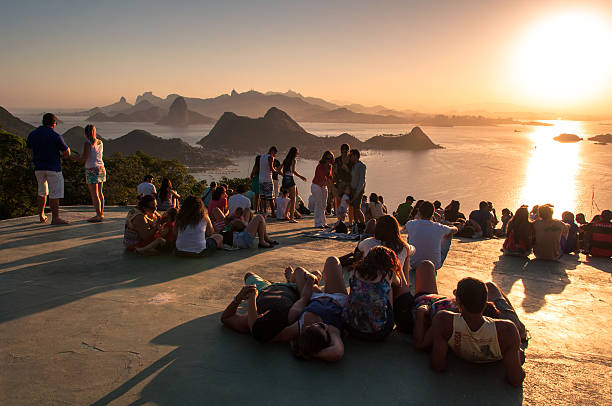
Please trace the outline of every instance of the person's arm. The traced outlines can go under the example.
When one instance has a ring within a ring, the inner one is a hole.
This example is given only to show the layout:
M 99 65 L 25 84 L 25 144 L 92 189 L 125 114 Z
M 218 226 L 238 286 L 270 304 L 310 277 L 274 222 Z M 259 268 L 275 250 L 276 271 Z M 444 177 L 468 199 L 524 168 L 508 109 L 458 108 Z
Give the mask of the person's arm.
M 304 181 L 308 180 L 303 176 L 297 172 L 296 167 L 296 163 L 295 160 L 292 166 L 292 170 L 293 174 L 294 174 Z
M 315 354 L 314 357 L 323 360 L 327 362 L 336 362 L 342 359 L 344 352 L 344 345 L 341 336 L 340 331 L 335 327 L 331 325 L 327 326 L 331 341 L 330 346 L 327 347 Z
M 286 327 L 279 333 L 273 338 L 272 342 L 288 342 L 297 338 L 299 334 L 299 328 L 297 321 Z
M 446 358 L 448 350 L 448 340 L 453 331 L 449 331 L 449 326 L 452 326 L 453 318 L 453 314 L 446 311 L 441 311 L 433 318 L 432 327 L 432 341 L 431 364 L 432 369 L 437 372 L 442 372 L 446 367 Z
M 458 228 L 455 226 L 443 226 L 447 228 L 448 232 L 444 237 L 445 238 L 452 238 L 452 236 L 458 232 Z
M 235 297 L 226 308 L 221 316 L 221 322 L 226 326 L 240 333 L 249 333 L 250 331 L 248 321 L 248 316 L 245 314 L 235 314 L 239 306 L 252 289 L 256 289 L 254 285 L 249 285 L 243 287 L 239 293 Z
M 83 151 L 81 155 L 80 156 L 75 152 L 71 157 L 74 161 L 79 162 L 84 164 L 88 158 L 90 151 L 89 144 L 90 146 L 89 142 L 85 142 L 83 147 Z
M 413 335 L 413 344 L 415 349 L 420 350 L 425 350 L 431 346 L 433 341 L 432 328 L 430 328 L 430 323 L 428 319 L 429 315 L 429 309 L 427 305 L 423 305 L 417 308 L 414 320 Z
M 268 164 L 270 173 L 273 173 L 274 172 L 273 165 L 273 160 L 272 156 L 269 156 L 268 159 Z
M 248 323 L 249 329 L 251 332 L 255 322 L 259 316 L 257 310 L 257 306 L 256 301 L 258 293 L 256 289 L 253 291 L 249 291 L 248 302 Z
M 145 215 L 141 216 L 136 216 L 132 223 L 134 228 L 137 232 L 142 240 L 148 240 L 154 237 L 157 228 L 155 224 L 145 221 Z
M 506 377 L 509 383 L 514 386 L 520 387 L 525 377 L 525 372 L 522 367 L 520 343 L 521 342 L 517 328 L 512 322 L 504 320 L 497 320 L 495 321 L 498 334 L 498 338 L 503 357 L 503 361 L 506 371 Z
M 211 236 L 214 232 L 214 228 L 210 219 L 210 217 L 206 216 L 206 220 L 207 224 L 206 226 L 205 235 L 207 238 Z

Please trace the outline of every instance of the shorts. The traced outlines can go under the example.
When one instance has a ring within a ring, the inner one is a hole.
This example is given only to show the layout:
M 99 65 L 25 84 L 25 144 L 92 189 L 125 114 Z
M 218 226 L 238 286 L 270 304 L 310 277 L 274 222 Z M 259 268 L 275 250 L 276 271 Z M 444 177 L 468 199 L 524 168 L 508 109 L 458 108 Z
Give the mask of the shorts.
M 35 172 L 38 185 L 38 196 L 45 196 L 49 195 L 49 198 L 54 199 L 59 199 L 64 197 L 64 179 L 61 171 L 53 171 L 39 170 Z
M 280 191 L 279 188 L 279 180 L 277 179 L 273 179 L 273 197 L 277 197 L 278 196 Z
M 361 191 L 358 193 L 352 189 L 351 190 L 351 194 L 352 198 L 350 203 L 352 207 L 361 210 L 361 204 L 364 193 Z
M 293 175 L 285 174 L 284 176 L 283 174 L 282 184 L 282 188 L 287 190 L 296 185 L 294 180 Z
M 252 247 L 252 244 L 254 240 L 254 238 L 247 229 L 244 229 L 244 230 L 240 232 L 234 233 L 233 238 L 233 242 L 234 246 L 241 249 L 250 248 Z
M 259 183 L 260 193 L 260 198 L 268 200 L 272 200 L 273 198 L 273 183 L 271 182 L 261 182 Z
M 217 243 L 215 239 L 211 237 L 206 239 L 206 248 L 199 253 L 186 251 L 182 251 L 177 249 L 175 251 L 175 256 L 186 257 L 203 257 L 208 256 L 214 253 L 217 249 Z
M 266 280 L 255 274 L 250 274 L 245 280 L 245 285 L 255 285 L 258 292 L 263 290 L 272 285 L 272 284 L 286 286 L 296 288 L 297 285 L 294 283 L 272 283 Z
M 98 166 L 100 167 L 86 168 L 85 169 L 86 184 L 93 184 L 102 183 L 106 182 L 106 172 L 104 166 Z
M 344 303 L 346 302 L 347 295 L 339 293 L 333 294 L 324 294 L 314 294 L 309 304 L 303 309 L 302 313 L 309 312 L 319 315 L 325 324 L 331 325 L 342 330 L 343 322 L 342 316 Z
M 258 194 L 260 193 L 260 189 L 259 180 L 258 176 L 255 176 L 252 181 L 251 184 L 251 189 L 254 193 Z

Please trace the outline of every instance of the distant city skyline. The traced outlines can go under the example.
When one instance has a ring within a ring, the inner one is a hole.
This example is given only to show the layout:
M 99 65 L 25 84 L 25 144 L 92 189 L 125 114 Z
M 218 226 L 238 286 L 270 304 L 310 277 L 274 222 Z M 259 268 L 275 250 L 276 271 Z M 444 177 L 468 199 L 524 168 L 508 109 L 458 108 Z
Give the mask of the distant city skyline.
M 137 95 L 150 91 L 162 98 L 174 92 L 189 97 L 211 98 L 232 91 L 293 91 L 334 102 L 431 112 L 486 110 L 493 112 L 527 111 L 593 115 L 612 114 L 612 1 L 457 1 L 415 2 L 383 1 L 376 2 L 346 1 L 320 2 L 243 1 L 211 3 L 192 1 L 163 2 L 157 1 L 44 2 L 27 0 L 4 5 L 0 21 L 0 50 L 3 56 L 0 105 L 9 108 L 87 108 L 109 104 L 124 96 L 132 103 Z

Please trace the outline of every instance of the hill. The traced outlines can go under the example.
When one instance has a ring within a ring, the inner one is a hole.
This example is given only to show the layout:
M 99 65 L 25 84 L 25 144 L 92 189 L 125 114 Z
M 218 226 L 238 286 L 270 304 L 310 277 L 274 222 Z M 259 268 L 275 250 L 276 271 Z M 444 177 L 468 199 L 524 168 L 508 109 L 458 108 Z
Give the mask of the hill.
M 164 113 L 160 107 L 154 106 L 144 109 L 132 109 L 128 112 L 115 114 L 116 115 L 108 115 L 102 112 L 98 112 L 87 118 L 86 121 L 99 122 L 155 122 L 159 120 L 163 117 Z
M 125 155 L 129 155 L 139 151 L 157 158 L 170 160 L 175 159 L 183 164 L 192 168 L 206 168 L 208 169 L 229 166 L 233 164 L 230 160 L 214 151 L 208 151 L 199 147 L 194 147 L 177 138 L 167 139 L 155 136 L 144 130 L 134 130 L 129 133 L 119 138 L 105 141 L 104 148 L 105 155 L 113 154 L 117 152 Z
M 600 143 L 612 143 L 612 134 L 608 134 L 602 134 L 591 137 L 588 138 L 589 141 L 592 141 Z
M 274 144 L 281 150 L 285 150 L 292 146 L 297 146 L 302 156 L 312 159 L 318 159 L 325 149 L 335 150 L 343 143 L 347 143 L 353 147 L 361 149 L 384 149 L 419 150 L 441 148 L 430 140 L 420 128 L 416 127 L 408 134 L 397 136 L 377 136 L 363 142 L 352 136 L 345 133 L 338 136 L 320 137 L 307 132 L 286 113 L 278 108 L 273 107 L 263 117 L 257 118 L 246 117 L 227 112 L 223 115 L 207 135 L 197 143 L 207 148 L 218 150 L 224 150 L 229 153 L 241 152 L 246 153 L 259 152 Z
M 2 107 L 0 107 L 0 128 L 4 130 L 9 133 L 16 135 L 23 138 L 27 138 L 28 134 L 36 128 L 30 124 L 25 122 L 14 116 L 8 111 Z
M 121 97 L 119 101 L 106 106 L 99 107 L 95 107 L 89 110 L 73 113 L 71 114 L 76 115 L 85 115 L 89 117 L 98 113 L 113 114 L 121 112 L 125 112 L 134 106 L 127 102 L 125 97 Z
M 410 118 L 391 115 L 385 115 L 361 113 L 354 112 L 344 107 L 328 111 L 322 112 L 311 116 L 307 119 L 301 121 L 312 122 L 322 122 L 345 123 L 357 123 L 380 124 L 405 124 L 415 122 Z
M 184 97 L 177 97 L 172 104 L 167 115 L 159 120 L 156 124 L 162 125 L 182 127 L 192 124 L 210 124 L 215 123 L 215 119 L 211 118 L 190 110 L 187 108 L 187 104 Z

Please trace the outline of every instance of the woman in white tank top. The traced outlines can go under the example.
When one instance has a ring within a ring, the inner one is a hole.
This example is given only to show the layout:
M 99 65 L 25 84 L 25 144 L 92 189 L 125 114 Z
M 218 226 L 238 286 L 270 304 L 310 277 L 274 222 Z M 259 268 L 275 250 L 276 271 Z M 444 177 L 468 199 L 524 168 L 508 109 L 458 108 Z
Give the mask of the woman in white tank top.
M 87 220 L 90 222 L 101 222 L 104 218 L 104 204 L 103 185 L 106 180 L 106 173 L 103 160 L 103 142 L 96 137 L 96 129 L 94 125 L 88 124 L 85 128 L 85 133 L 87 140 L 84 144 L 83 151 L 79 161 L 84 163 L 85 169 L 86 182 L 88 186 L 92 200 L 93 205 L 97 215 Z

